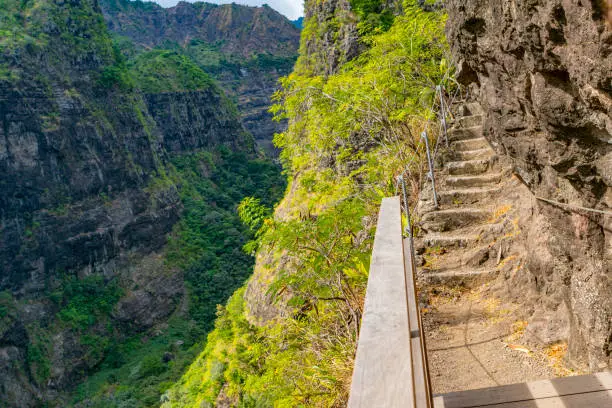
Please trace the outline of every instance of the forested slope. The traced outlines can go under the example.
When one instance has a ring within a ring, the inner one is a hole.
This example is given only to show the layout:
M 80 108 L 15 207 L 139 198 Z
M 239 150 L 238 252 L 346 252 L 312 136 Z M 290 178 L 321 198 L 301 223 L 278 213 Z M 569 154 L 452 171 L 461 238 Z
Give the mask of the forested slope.
M 180 381 L 164 395 L 164 407 L 236 406 L 297 406 L 342 407 L 346 404 L 362 307 L 377 209 L 382 197 L 394 194 L 393 178 L 409 167 L 416 176 L 412 181 L 417 189 L 422 159 L 418 145 L 419 135 L 430 118 L 435 85 L 448 80 L 450 70 L 445 59 L 446 47 L 443 34 L 444 14 L 425 10 L 414 1 L 406 1 L 402 6 L 373 1 L 331 1 L 309 0 L 307 4 L 298 62 L 293 73 L 282 80 L 283 89 L 276 95 L 275 115 L 289 120 L 289 129 L 275 138 L 289 183 L 284 199 L 277 207 L 273 216 L 268 218 L 255 199 L 241 203 L 241 217 L 256 233 L 256 239 L 245 248 L 258 251 L 255 273 L 246 286 L 235 293 L 225 307 L 219 309 L 217 321 L 204 350 Z
M 154 406 L 167 387 L 179 377 L 201 346 L 197 345 L 214 323 L 216 304 L 225 302 L 251 273 L 254 259 L 240 249 L 251 235 L 239 219 L 235 209 L 244 196 L 258 196 L 269 207 L 281 196 L 285 184 L 276 165 L 256 155 L 252 136 L 243 128 L 234 105 L 203 69 L 176 52 L 153 52 L 144 58 L 127 61 L 119 44 L 111 38 L 96 0 L 77 0 L 72 2 L 0 0 L 0 405 L 8 407 L 52 406 Z

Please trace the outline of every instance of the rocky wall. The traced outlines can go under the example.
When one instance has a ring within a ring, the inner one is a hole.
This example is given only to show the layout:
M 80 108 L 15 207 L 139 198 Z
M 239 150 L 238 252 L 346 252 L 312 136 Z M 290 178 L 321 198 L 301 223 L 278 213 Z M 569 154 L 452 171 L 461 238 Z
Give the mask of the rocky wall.
M 505 284 L 510 291 L 521 292 L 533 313 L 531 329 L 547 334 L 540 339 L 546 343 L 569 341 L 569 361 L 593 372 L 610 367 L 612 346 L 612 217 L 601 213 L 578 210 L 575 205 L 612 212 L 612 32 L 606 24 L 604 2 L 576 0 L 447 0 L 448 17 L 447 33 L 453 56 L 459 68 L 458 77 L 485 110 L 485 135 L 499 153 L 512 160 L 515 174 L 529 187 L 532 197 L 543 197 L 563 204 L 552 204 L 535 199 L 530 216 L 520 220 L 526 252 L 522 272 Z

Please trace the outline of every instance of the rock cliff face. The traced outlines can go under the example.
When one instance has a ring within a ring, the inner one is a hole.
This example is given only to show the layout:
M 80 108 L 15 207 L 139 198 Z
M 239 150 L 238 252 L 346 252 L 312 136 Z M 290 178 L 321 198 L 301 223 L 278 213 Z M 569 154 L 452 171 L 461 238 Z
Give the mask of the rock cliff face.
M 53 5 L 49 16 L 40 16 L 49 36 L 46 43 L 16 45 L 12 56 L 6 48 L 1 61 L 10 75 L 0 82 L 0 122 L 0 170 L 2 177 L 0 208 L 2 215 L 2 289 L 18 290 L 24 288 L 24 283 L 51 270 L 68 267 L 88 268 L 100 260 L 112 258 L 121 246 L 131 247 L 119 231 L 110 232 L 102 225 L 119 225 L 136 231 L 143 223 L 139 216 L 167 219 L 170 226 L 178 211 L 176 194 L 169 192 L 154 206 L 139 193 L 147 184 L 152 173 L 158 171 L 163 164 L 162 135 L 149 115 L 142 97 L 134 92 L 122 92 L 117 85 L 107 86 L 97 81 L 104 75 L 105 69 L 115 63 L 108 38 L 98 32 L 102 19 L 96 19 L 96 2 L 83 0 L 77 7 Z M 120 219 L 108 219 L 104 211 L 94 210 L 105 201 L 112 201 L 121 197 L 131 210 Z M 80 35 L 91 39 L 92 46 L 89 52 L 81 54 L 77 48 L 82 44 L 70 44 L 60 38 L 68 30 L 78 30 Z M 96 24 L 76 23 L 77 27 L 58 27 L 61 14 L 70 15 L 80 11 L 88 14 Z M 65 208 L 79 206 L 78 216 L 71 215 L 71 219 L 62 218 Z M 168 210 L 164 212 L 152 211 L 152 207 Z M 160 245 L 150 241 L 150 250 Z M 81 251 L 87 247 L 100 251 Z
M 149 112 L 155 121 L 163 136 L 163 146 L 168 153 L 189 153 L 198 149 L 207 148 L 223 145 L 235 150 L 254 151 L 253 139 L 243 128 L 236 119 L 238 114 L 235 108 L 220 91 L 214 87 L 210 89 L 186 92 L 150 93 L 145 94 L 145 98 Z
M 305 20 L 315 20 L 309 24 L 317 28 L 317 32 L 305 37 L 301 46 L 300 55 L 303 60 L 298 66 L 309 70 L 315 75 L 331 75 L 344 63 L 356 57 L 364 49 L 359 42 L 359 36 L 357 28 L 357 18 L 351 10 L 351 6 L 349 0 L 339 0 L 322 2 L 311 0 L 305 4 Z
M 449 16 L 447 30 L 453 54 L 460 68 L 459 78 L 482 104 L 486 115 L 485 134 L 500 153 L 512 159 L 516 173 L 528 186 L 534 195 L 562 203 L 610 212 L 612 208 L 612 32 L 605 22 L 604 2 L 571 0 L 498 1 L 480 0 L 448 0 L 447 5 Z M 612 216 L 539 201 L 532 209 L 532 215 L 521 225 L 527 249 L 524 271 L 507 286 L 526 292 L 527 287 L 533 291 L 528 304 L 534 310 L 533 329 L 547 333 L 543 342 L 569 341 L 570 360 L 595 371 L 610 367 L 612 348 Z M 554 320 L 555 324 L 545 330 L 541 326 Z
M 169 42 L 174 42 L 184 46 L 195 39 L 211 44 L 219 44 L 222 52 L 249 58 L 254 54 L 264 52 L 280 56 L 294 56 L 299 43 L 299 32 L 289 20 L 268 6 L 256 7 L 248 7 L 235 4 L 219 5 L 201 2 L 196 3 L 180 2 L 177 6 L 165 9 L 153 2 L 135 2 L 127 0 L 102 0 L 101 4 L 110 30 L 132 39 L 136 44 L 147 47 L 163 46 Z
M 177 188 L 172 182 L 154 183 L 156 178 L 164 174 L 169 155 L 221 145 L 253 154 L 253 141 L 241 125 L 235 110 L 216 87 L 183 93 L 143 94 L 133 86 L 108 34 L 96 0 L 74 0 L 66 3 L 41 0 L 26 3 L 10 1 L 3 3 L 2 19 L 12 34 L 0 40 L 0 399 L 5 407 L 28 407 L 55 398 L 62 392 L 71 388 L 103 360 L 108 339 L 120 332 L 125 335 L 141 332 L 168 318 L 178 307 L 185 294 L 182 273 L 166 266 L 158 254 L 183 210 Z M 83 321 L 73 312 L 89 308 L 98 321 Z
M 276 122 L 268 111 L 272 103 L 271 97 L 278 88 L 278 79 L 282 76 L 289 74 L 294 58 L 290 57 L 279 66 L 262 69 L 254 67 L 240 68 L 236 71 L 234 70 L 216 73 L 215 76 L 228 96 L 236 102 L 243 125 L 253 136 L 258 146 L 271 156 L 275 156 L 277 152 L 272 142 L 274 134 L 283 132 L 286 127 L 286 122 Z
M 297 54 L 300 32 L 289 20 L 266 5 L 259 7 L 180 2 L 177 6 L 165 9 L 155 3 L 123 0 L 102 0 L 101 4 L 109 29 L 118 35 L 130 38 L 139 49 L 149 49 L 154 47 L 177 48 L 189 56 L 206 71 L 217 79 L 224 90 L 237 104 L 245 126 L 254 136 L 259 146 L 270 153 L 274 152 L 271 141 L 274 134 L 283 131 L 285 124 L 273 122 L 272 117 L 267 111 L 271 104 L 271 96 L 277 88 L 279 77 L 290 73 Z

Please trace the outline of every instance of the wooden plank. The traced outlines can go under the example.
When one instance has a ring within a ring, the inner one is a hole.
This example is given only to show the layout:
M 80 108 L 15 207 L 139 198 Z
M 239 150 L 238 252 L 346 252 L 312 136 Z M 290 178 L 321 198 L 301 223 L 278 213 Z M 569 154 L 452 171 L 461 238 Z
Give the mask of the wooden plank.
M 400 202 L 398 197 L 383 199 L 380 211 L 372 255 L 364 310 L 353 375 L 348 407 L 353 408 L 394 407 L 409 408 L 414 407 L 414 398 L 412 372 L 412 360 L 409 330 L 401 226 Z
M 412 271 L 413 265 L 412 254 L 412 250 L 409 239 L 404 239 L 404 253 L 406 277 L 406 288 L 408 305 L 409 325 L 411 336 L 413 373 L 415 393 L 416 407 L 421 408 L 429 408 L 429 384 L 426 377 L 426 369 L 423 357 L 424 354 L 422 348 L 423 345 L 421 337 L 420 322 L 418 306 L 418 300 L 415 296 L 415 287 L 416 283 Z
M 565 396 L 575 403 L 572 395 L 587 395 L 601 393 L 612 395 L 612 372 L 607 372 L 582 376 L 568 377 L 495 387 L 444 394 L 434 398 L 434 408 L 462 408 L 483 407 L 495 404 L 496 407 L 504 407 L 508 404 L 518 403 L 523 404 L 527 401 L 537 400 L 540 408 L 540 401 L 565 401 Z M 607 405 L 581 405 L 585 407 L 612 407 L 612 402 Z M 526 407 L 537 406 L 535 405 L 520 405 Z M 601 398 L 601 396 L 595 396 L 592 398 Z M 513 407 L 518 405 L 508 405 L 508 407 Z M 541 405 L 547 407 L 550 405 Z
M 502 408 L 608 408 L 612 407 L 612 391 L 601 391 L 595 392 L 569 395 L 558 397 L 552 397 L 528 401 L 505 403 L 491 406 L 489 407 Z

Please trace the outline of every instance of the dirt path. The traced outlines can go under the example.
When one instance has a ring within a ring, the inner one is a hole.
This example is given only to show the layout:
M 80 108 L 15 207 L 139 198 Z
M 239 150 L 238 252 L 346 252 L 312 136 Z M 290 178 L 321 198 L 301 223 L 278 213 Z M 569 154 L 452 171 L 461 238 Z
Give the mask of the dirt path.
M 489 297 L 484 289 L 466 290 L 438 286 L 429 288 L 429 307 L 423 315 L 426 334 L 429 363 L 434 393 L 442 393 L 531 381 L 575 374 L 563 366 L 562 359 L 565 349 L 565 345 L 557 345 L 543 349 L 524 340 L 527 328 L 527 322 L 516 318 L 522 314 L 517 305 L 503 304 L 495 298 Z

